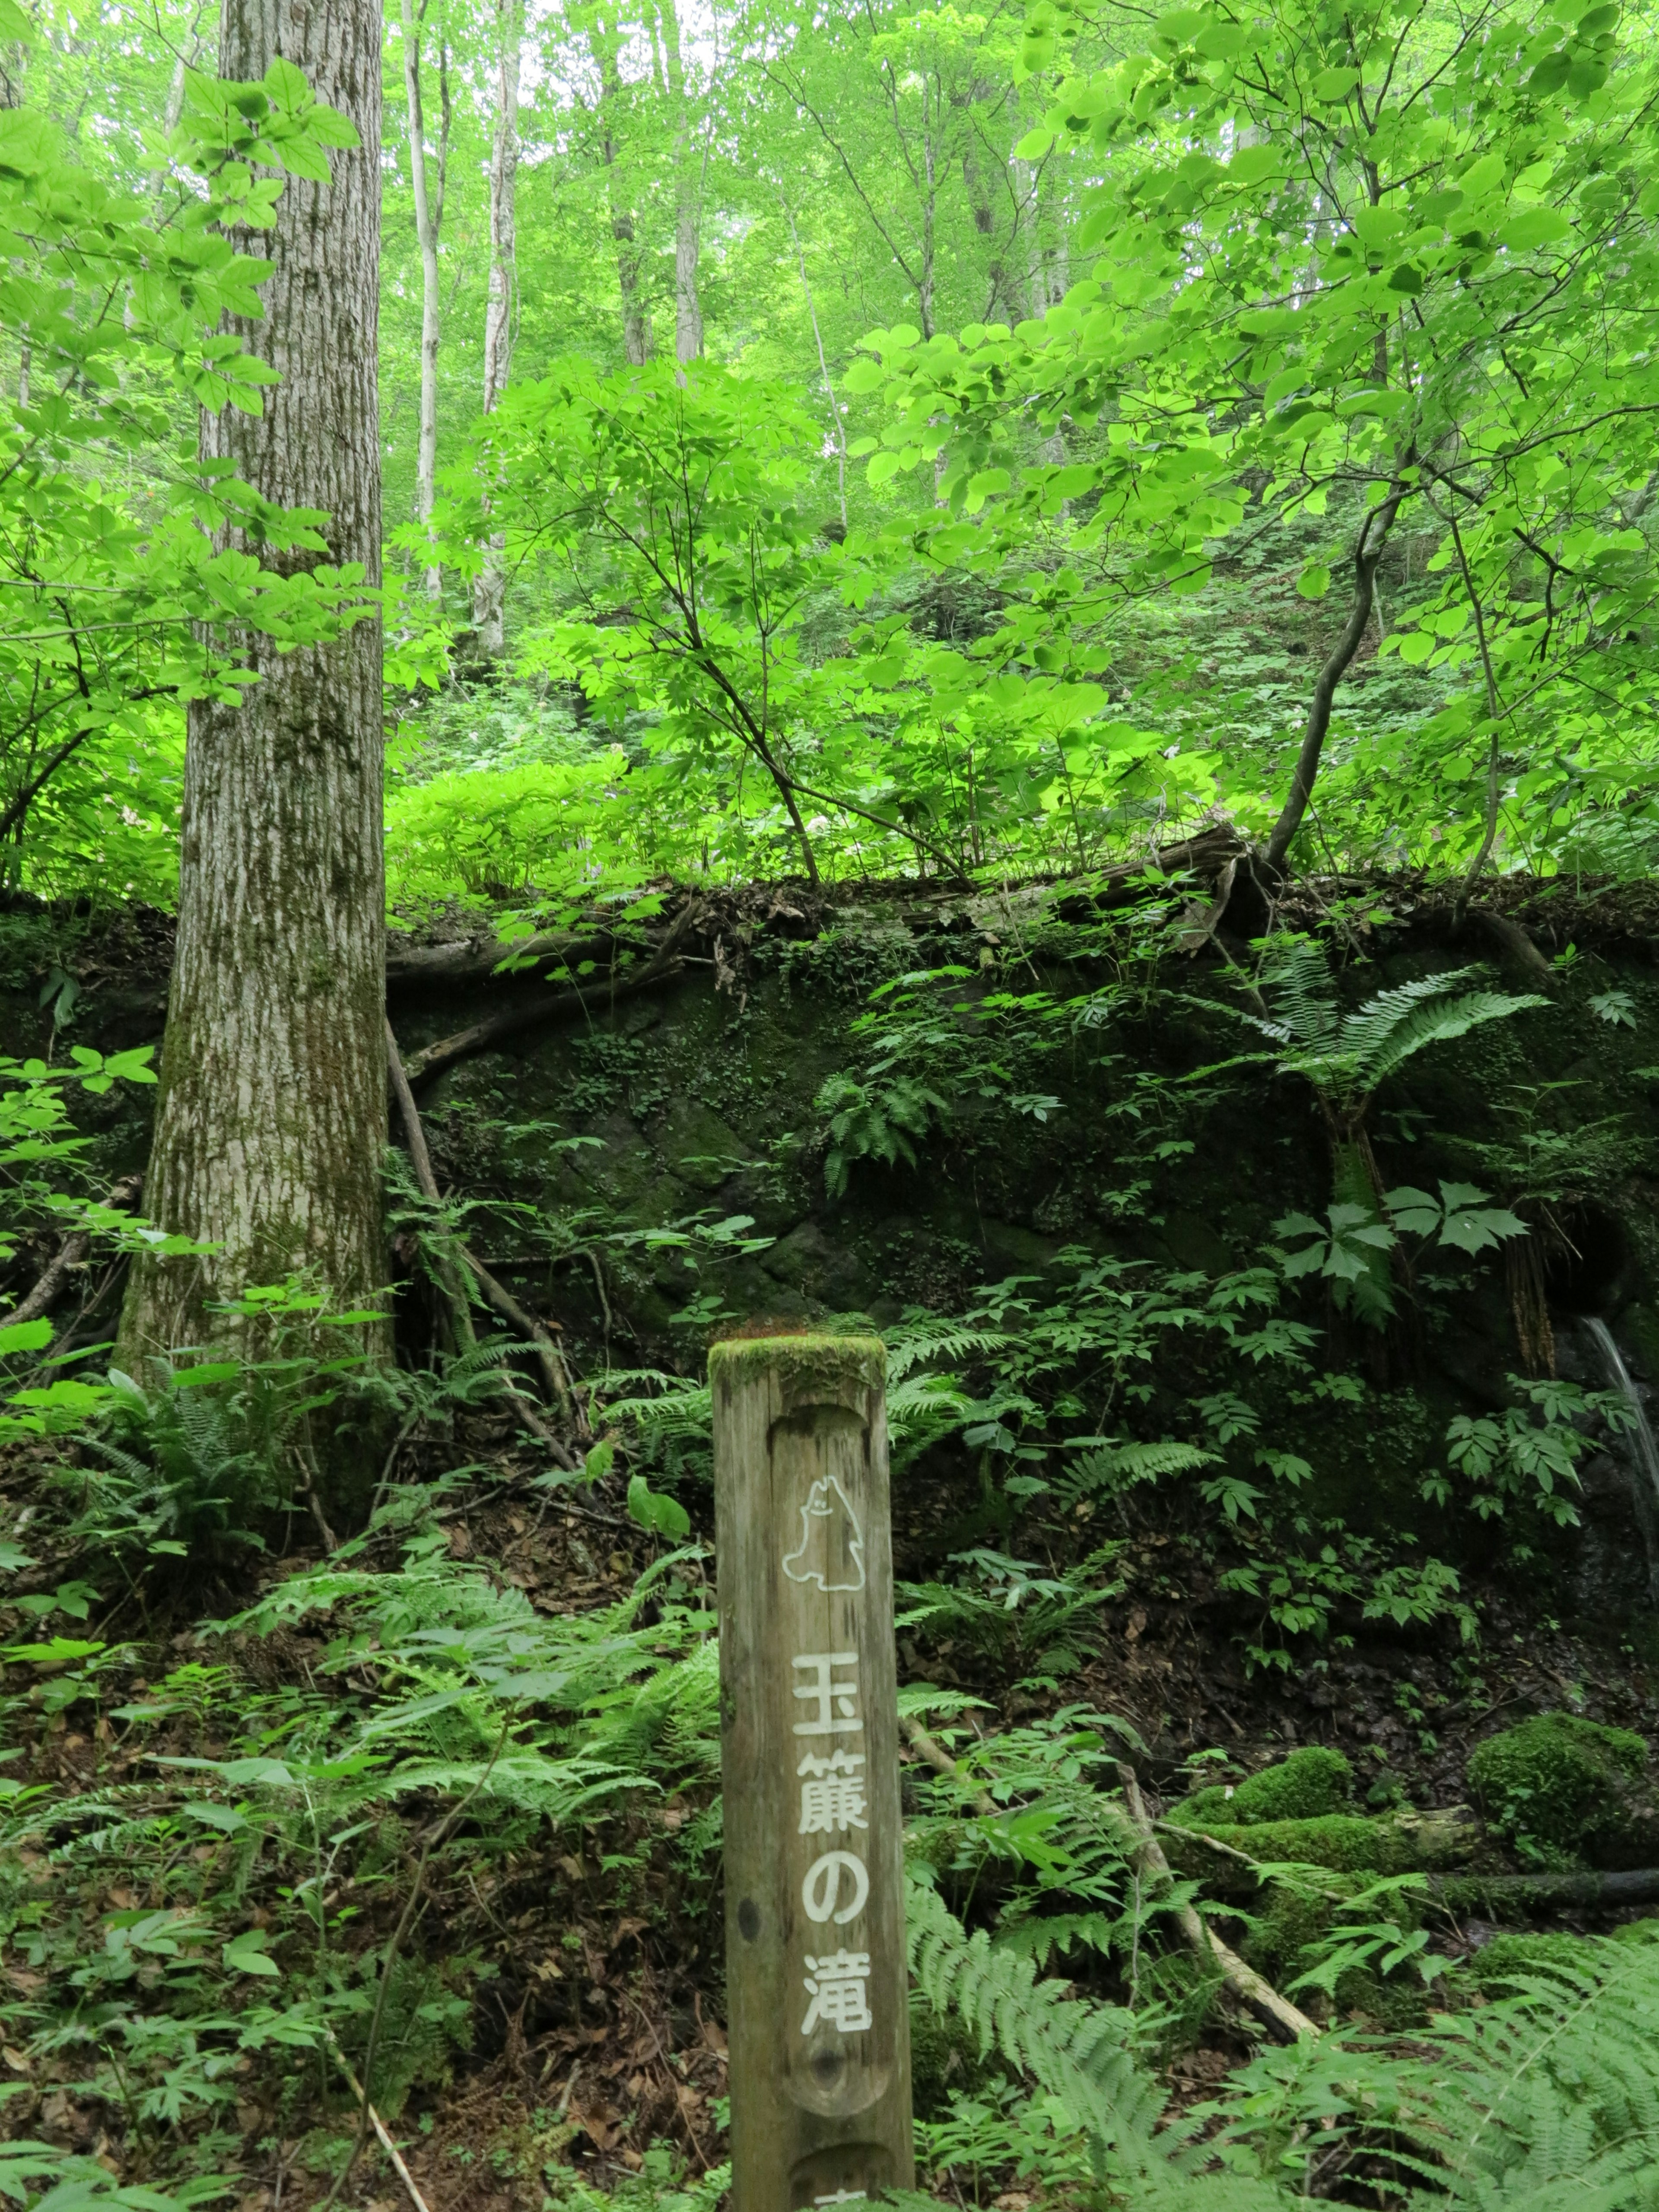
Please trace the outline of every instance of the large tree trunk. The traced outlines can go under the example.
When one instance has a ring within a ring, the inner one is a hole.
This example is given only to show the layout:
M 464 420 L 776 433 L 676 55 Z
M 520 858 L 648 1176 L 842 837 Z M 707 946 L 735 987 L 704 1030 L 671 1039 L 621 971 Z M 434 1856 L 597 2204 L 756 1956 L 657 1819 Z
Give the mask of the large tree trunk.
M 489 179 L 491 257 L 484 337 L 483 412 L 493 413 L 509 378 L 517 307 L 516 262 L 516 174 L 518 157 L 518 122 L 522 34 L 522 0 L 497 0 L 496 110 Z M 479 651 L 494 659 L 504 652 L 505 539 L 497 532 L 489 538 L 484 564 L 473 588 L 473 619 Z
M 401 0 L 404 73 L 410 131 L 411 183 L 422 281 L 422 306 L 416 484 L 417 520 L 428 533 L 435 498 L 437 423 L 437 360 L 441 342 L 441 307 L 439 250 L 449 127 L 447 72 L 445 69 L 442 127 L 435 194 L 429 188 L 426 158 L 424 112 L 420 72 L 422 23 L 410 0 Z M 430 559 L 424 568 L 424 587 L 430 599 L 441 599 L 441 569 Z
M 147 1261 L 135 1267 L 121 1333 L 128 1361 L 172 1346 L 247 1340 L 210 1302 L 304 1271 L 338 1300 L 362 1302 L 386 1280 L 380 1185 L 387 1117 L 384 1018 L 381 633 L 369 617 L 334 644 L 279 655 L 258 636 L 227 641 L 259 675 L 240 706 L 201 701 L 190 706 L 177 944 L 146 1204 L 161 1226 L 219 1246 L 203 1258 Z M 219 63 L 228 77 L 258 80 L 279 53 L 301 68 L 320 97 L 350 117 L 361 147 L 331 155 L 331 184 L 287 181 L 274 230 L 234 241 L 275 261 L 262 320 L 234 323 L 237 337 L 281 374 L 257 419 L 230 410 L 202 418 L 202 451 L 276 503 L 326 510 L 328 552 L 266 556 L 273 570 L 357 562 L 372 586 L 380 581 L 380 482 L 376 379 L 381 101 L 380 10 L 356 0 L 222 0 Z M 369 1325 L 366 1349 L 377 1357 L 388 1348 L 384 1325 Z
M 676 222 L 675 238 L 676 358 L 681 366 L 702 356 L 703 325 L 697 282 L 700 241 L 701 188 L 693 136 L 693 119 L 687 97 L 676 0 L 661 0 L 660 15 L 667 67 L 668 89 L 675 116 L 674 175 Z

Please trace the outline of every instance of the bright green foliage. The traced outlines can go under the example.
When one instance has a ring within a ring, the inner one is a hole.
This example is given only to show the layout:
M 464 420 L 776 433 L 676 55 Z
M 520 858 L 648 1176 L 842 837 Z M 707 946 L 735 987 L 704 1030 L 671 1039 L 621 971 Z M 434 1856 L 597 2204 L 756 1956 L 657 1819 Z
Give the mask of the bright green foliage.
M 199 469 L 193 436 L 179 439 L 194 404 L 258 412 L 272 371 L 246 351 L 227 319 L 260 313 L 257 286 L 270 265 L 234 249 L 224 225 L 270 228 L 283 174 L 325 179 L 327 149 L 356 143 L 349 124 L 314 100 L 299 71 L 279 59 L 260 85 L 236 86 L 187 72 L 183 118 L 168 143 L 151 149 L 159 172 L 149 199 L 106 183 L 73 156 L 56 126 L 25 107 L 0 109 L 0 228 L 9 266 L 3 316 L 23 360 L 20 388 L 0 398 L 0 833 L 34 884 L 167 894 L 174 865 L 181 705 L 193 696 L 240 697 L 234 629 L 263 631 L 288 645 L 325 640 L 354 617 L 362 577 L 292 556 L 327 555 L 319 514 L 284 514 L 220 469 Z M 268 570 L 255 553 L 216 546 L 211 532 L 234 523 L 252 544 L 290 558 Z
M 1301 1077 L 1314 1091 L 1326 1132 L 1332 1162 L 1333 1199 L 1324 1224 L 1302 1213 L 1285 1216 L 1275 1225 L 1280 1237 L 1311 1239 L 1280 1258 L 1287 1279 L 1317 1274 L 1331 1283 L 1334 1304 L 1374 1326 L 1384 1326 L 1396 1306 L 1388 1255 L 1395 1253 L 1401 1229 L 1471 1254 L 1528 1231 L 1518 1216 L 1486 1205 L 1486 1194 L 1473 1186 L 1443 1184 L 1440 1201 L 1412 1188 L 1382 1192 L 1366 1124 L 1377 1089 L 1421 1051 L 1548 1002 L 1536 994 L 1516 995 L 1461 988 L 1477 971 L 1468 969 L 1443 971 L 1377 993 L 1352 1011 L 1343 1007 L 1323 947 L 1315 939 L 1287 934 L 1268 939 L 1262 950 L 1260 982 L 1269 1012 L 1228 1011 L 1273 1041 L 1277 1073 Z
M 1545 1858 L 1595 1854 L 1618 1844 L 1629 1828 L 1633 1790 L 1646 1778 L 1650 1754 L 1645 1740 L 1632 1731 L 1607 1728 L 1574 1714 L 1539 1714 L 1481 1742 L 1469 1756 L 1468 1778 L 1491 1820 Z
M 827 1121 L 828 1147 L 824 1158 L 824 1180 L 828 1194 L 835 1199 L 845 1194 L 852 1164 L 861 1158 L 915 1166 L 918 1146 L 947 1110 L 944 1098 L 914 1077 L 899 1073 L 862 1084 L 843 1073 L 827 1077 L 814 1102 Z
M 1579 1518 L 1573 1497 L 1580 1484 L 1578 1465 L 1591 1449 L 1583 1422 L 1592 1413 L 1617 1431 L 1628 1427 L 1632 1416 L 1620 1394 L 1586 1392 L 1572 1382 L 1509 1376 L 1508 1383 L 1520 1402 L 1495 1415 L 1454 1415 L 1447 1428 L 1447 1458 L 1453 1479 L 1428 1476 L 1421 1486 L 1424 1496 L 1444 1503 L 1467 1484 L 1466 1503 L 1482 1519 L 1503 1517 L 1511 1504 L 1522 1500 L 1558 1527 L 1575 1525 Z
M 1066 34 L 1088 26 L 1123 44 L 1066 71 L 1048 118 L 1020 150 L 1065 161 L 1086 211 L 1076 242 L 1098 258 L 1041 327 L 983 325 L 919 344 L 914 329 L 877 332 L 852 388 L 885 387 L 890 416 L 871 475 L 939 459 L 951 517 L 917 520 L 934 558 L 996 566 L 1041 541 L 1066 565 L 1009 609 L 998 650 L 1068 668 L 1139 595 L 1201 591 L 1214 571 L 1275 540 L 1311 599 L 1342 578 L 1346 626 L 1306 706 L 1316 764 L 1328 703 L 1371 616 L 1374 561 L 1395 531 L 1426 541 L 1435 588 L 1388 647 L 1443 684 L 1425 742 L 1411 725 L 1349 720 L 1319 813 L 1328 838 L 1361 840 L 1377 779 L 1409 763 L 1410 787 L 1388 792 L 1394 849 L 1482 855 L 1501 826 L 1508 852 L 1536 861 L 1562 850 L 1548 798 L 1589 774 L 1600 785 L 1594 823 L 1572 811 L 1567 833 L 1610 849 L 1645 835 L 1650 725 L 1638 671 L 1655 569 L 1646 534 L 1647 313 L 1658 196 L 1648 125 L 1656 85 L 1646 45 L 1606 11 L 1504 7 L 1458 20 L 1409 0 L 1334 17 L 1300 0 L 1267 0 L 1242 16 L 1212 3 L 1142 22 L 1067 9 Z M 1235 724 L 1222 790 L 1232 809 L 1266 829 L 1287 791 L 1277 750 Z M 1061 16 L 1042 6 L 1032 15 L 1024 67 L 1049 67 Z M 1047 433 L 1074 424 L 1064 459 L 1031 450 L 1031 418 Z

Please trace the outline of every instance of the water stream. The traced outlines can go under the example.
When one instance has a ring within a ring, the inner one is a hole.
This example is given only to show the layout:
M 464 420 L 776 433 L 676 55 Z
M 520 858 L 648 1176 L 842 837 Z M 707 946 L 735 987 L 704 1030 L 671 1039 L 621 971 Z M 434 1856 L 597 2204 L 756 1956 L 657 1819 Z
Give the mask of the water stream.
M 1653 1601 L 1659 1605 L 1659 1448 L 1643 1395 L 1631 1375 L 1613 1334 L 1604 1321 L 1593 1316 L 1583 1316 L 1583 1326 L 1594 1345 L 1608 1384 L 1623 1396 L 1631 1411 L 1633 1425 L 1617 1441 L 1632 1474 L 1633 1504 L 1648 1554 L 1650 1591 Z

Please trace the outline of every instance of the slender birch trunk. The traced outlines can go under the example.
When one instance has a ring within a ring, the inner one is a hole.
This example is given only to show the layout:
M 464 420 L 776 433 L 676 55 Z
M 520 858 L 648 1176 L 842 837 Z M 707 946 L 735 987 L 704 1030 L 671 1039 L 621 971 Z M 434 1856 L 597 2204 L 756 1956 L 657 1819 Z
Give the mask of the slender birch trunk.
M 786 220 L 796 253 L 825 391 L 829 401 L 837 449 L 838 475 L 838 502 L 843 531 L 847 525 L 846 475 L 848 458 L 844 422 L 831 380 L 802 246 L 791 210 L 783 203 Z
M 386 1279 L 380 1180 L 386 1133 L 380 627 L 368 617 L 333 644 L 280 654 L 258 635 L 226 641 L 259 676 L 240 704 L 199 700 L 190 706 L 177 942 L 146 1203 L 158 1224 L 219 1248 L 203 1257 L 135 1262 L 120 1334 L 127 1363 L 174 1345 L 246 1345 L 246 1335 L 211 1303 L 302 1270 L 346 1302 L 374 1297 Z M 258 80 L 278 53 L 301 68 L 319 97 L 350 117 L 361 145 L 332 155 L 331 183 L 286 182 L 275 228 L 234 242 L 273 261 L 262 319 L 235 319 L 233 333 L 280 374 L 257 418 L 229 408 L 201 419 L 201 452 L 279 505 L 325 510 L 327 552 L 263 553 L 274 572 L 360 562 L 370 586 L 380 582 L 380 471 L 376 381 L 381 122 L 381 15 L 365 0 L 222 0 L 219 64 L 230 78 Z M 364 1332 L 371 1357 L 386 1356 L 390 1332 L 372 1323 Z M 255 552 L 238 531 L 228 543 Z
M 624 192 L 617 148 L 617 122 L 623 90 L 619 62 L 620 32 L 614 19 L 609 23 L 597 17 L 588 33 L 590 49 L 600 77 L 600 154 L 605 167 L 611 235 L 615 244 L 626 357 L 631 365 L 641 366 L 649 360 L 652 349 L 651 320 L 642 281 L 642 258 L 633 215 Z
M 516 248 L 516 177 L 518 157 L 518 119 L 522 40 L 522 0 L 497 0 L 496 108 L 489 179 L 491 257 L 484 335 L 483 412 L 492 414 L 508 380 L 517 316 Z M 482 571 L 473 586 L 473 623 L 479 652 L 492 659 L 504 652 L 505 540 L 497 532 L 490 536 Z
M 435 198 L 428 190 L 425 142 L 425 119 L 421 80 L 421 33 L 425 15 L 424 0 L 418 16 L 411 0 L 401 0 L 404 76 L 410 133 L 411 182 L 422 281 L 422 301 L 416 477 L 416 519 L 428 538 L 434 501 L 437 433 L 437 362 L 441 342 L 439 246 L 448 131 L 447 95 Z M 430 599 L 441 599 L 442 581 L 441 567 L 429 558 L 423 570 L 423 587 Z
M 660 0 L 659 10 L 665 54 L 668 89 L 675 118 L 674 139 L 676 360 L 682 366 L 702 356 L 704 332 L 697 282 L 700 245 L 701 192 L 694 149 L 694 120 L 687 97 L 676 0 Z

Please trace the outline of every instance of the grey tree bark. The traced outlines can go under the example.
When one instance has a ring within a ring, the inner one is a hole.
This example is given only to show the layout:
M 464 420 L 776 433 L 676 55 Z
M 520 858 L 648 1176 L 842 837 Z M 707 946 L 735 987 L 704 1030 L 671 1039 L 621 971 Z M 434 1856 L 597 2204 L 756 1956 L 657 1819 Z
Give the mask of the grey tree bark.
M 522 37 L 522 0 L 497 0 L 496 108 L 489 178 L 491 257 L 484 336 L 483 412 L 493 413 L 508 380 L 518 309 L 516 265 L 516 175 L 519 148 L 518 123 Z M 495 533 L 489 541 L 484 565 L 473 586 L 473 621 L 479 651 L 494 659 L 504 652 L 505 539 Z
M 705 337 L 697 282 L 700 245 L 701 189 L 693 137 L 693 115 L 688 100 L 678 16 L 678 0 L 660 0 L 659 11 L 666 62 L 667 87 L 675 118 L 674 138 L 676 361 L 682 366 L 702 356 Z
M 605 167 L 611 234 L 615 244 L 626 357 L 631 365 L 642 366 L 652 356 L 652 333 L 649 305 L 643 287 L 643 255 L 621 171 L 617 132 L 624 88 L 620 70 L 621 27 L 614 16 L 608 21 L 597 14 L 588 32 L 589 46 L 600 80 L 599 119 L 601 158 Z
M 422 301 L 416 477 L 416 513 L 423 531 L 428 531 L 434 502 L 437 431 L 437 360 L 441 340 L 439 255 L 450 127 L 447 56 L 441 61 L 441 119 L 434 190 L 428 178 L 425 138 L 425 113 L 421 77 L 421 36 L 425 17 L 425 0 L 417 14 L 411 0 L 400 0 L 404 76 L 410 131 L 411 184 L 422 279 Z M 441 599 L 441 568 L 429 559 L 423 570 L 423 586 L 429 599 Z
M 384 998 L 381 638 L 378 620 L 367 617 L 333 644 L 280 656 L 258 636 L 226 640 L 259 676 L 240 706 L 199 701 L 190 707 L 178 934 L 146 1203 L 157 1223 L 220 1248 L 202 1258 L 143 1261 L 133 1269 L 120 1335 L 128 1361 L 171 1346 L 244 1340 L 210 1302 L 303 1269 L 340 1300 L 369 1299 L 386 1279 L 380 1181 L 387 1128 Z M 274 501 L 325 510 L 327 553 L 265 554 L 273 569 L 361 562 L 368 585 L 380 582 L 380 472 L 376 383 L 381 121 L 381 13 L 367 0 L 222 0 L 219 64 L 228 77 L 255 80 L 281 54 L 356 126 L 360 147 L 332 155 L 330 185 L 287 182 L 276 228 L 235 242 L 274 261 L 261 320 L 236 322 L 235 333 L 281 374 L 258 419 L 229 410 L 201 419 L 201 449 Z M 365 1348 L 375 1358 L 389 1349 L 389 1331 L 371 1324 Z

